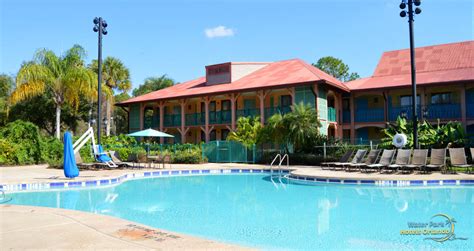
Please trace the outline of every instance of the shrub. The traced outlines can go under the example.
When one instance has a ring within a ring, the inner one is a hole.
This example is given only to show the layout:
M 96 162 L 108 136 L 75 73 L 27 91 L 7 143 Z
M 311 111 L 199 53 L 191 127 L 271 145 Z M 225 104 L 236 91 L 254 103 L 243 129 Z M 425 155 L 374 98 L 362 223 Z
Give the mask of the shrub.
M 12 145 L 16 145 L 15 155 L 16 156 L 6 162 L 10 163 L 14 162 L 17 164 L 28 164 L 39 163 L 41 160 L 41 138 L 39 130 L 37 126 L 32 123 L 20 120 L 16 120 L 16 121 L 9 123 L 3 128 L 0 130 L 0 134 L 1 138 L 7 141 Z
M 17 149 L 17 145 L 10 142 L 4 139 L 0 139 L 0 164 L 14 164 L 18 162 L 18 160 L 16 157 Z
M 175 151 L 177 152 L 171 155 L 172 163 L 189 164 L 197 164 L 202 162 L 202 160 L 201 151 L 192 150 L 188 151 L 184 150 L 186 151 Z
M 63 152 L 64 148 L 63 143 L 59 140 L 53 137 L 46 137 L 41 140 L 41 162 L 49 164 L 49 166 L 54 167 L 58 167 L 62 166 L 63 160 Z

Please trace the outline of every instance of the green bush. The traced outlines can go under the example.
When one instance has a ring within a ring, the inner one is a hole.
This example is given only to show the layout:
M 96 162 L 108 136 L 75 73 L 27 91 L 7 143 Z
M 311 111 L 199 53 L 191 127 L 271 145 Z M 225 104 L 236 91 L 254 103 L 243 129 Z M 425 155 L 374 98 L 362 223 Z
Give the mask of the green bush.
M 0 164 L 16 164 L 18 161 L 16 154 L 17 152 L 17 144 L 14 144 L 4 139 L 0 139 Z
M 0 131 L 0 137 L 8 142 L 11 146 L 15 145 L 15 152 L 14 156 L 10 156 L 13 158 L 6 160 L 5 164 L 6 163 L 25 164 L 37 164 L 41 162 L 41 136 L 38 127 L 32 123 L 20 120 L 16 120 L 16 121 L 9 123 L 3 128 Z
M 54 167 L 58 167 L 62 166 L 63 160 L 63 154 L 64 148 L 63 143 L 59 140 L 53 137 L 44 137 L 41 141 L 41 162 L 49 164 L 49 166 Z
M 202 158 L 201 153 L 200 151 L 192 150 L 188 151 L 186 150 L 184 151 L 178 151 L 175 153 L 171 155 L 172 163 L 187 164 L 197 164 L 202 162 Z

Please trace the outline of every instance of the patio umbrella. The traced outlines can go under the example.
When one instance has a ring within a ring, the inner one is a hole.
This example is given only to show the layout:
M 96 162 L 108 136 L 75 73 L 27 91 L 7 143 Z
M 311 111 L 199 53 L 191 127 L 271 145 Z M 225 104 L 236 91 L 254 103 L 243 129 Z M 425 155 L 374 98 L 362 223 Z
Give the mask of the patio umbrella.
M 145 130 L 139 131 L 129 134 L 128 135 L 128 136 L 139 137 L 173 137 L 175 136 L 159 131 L 155 130 L 150 128 Z

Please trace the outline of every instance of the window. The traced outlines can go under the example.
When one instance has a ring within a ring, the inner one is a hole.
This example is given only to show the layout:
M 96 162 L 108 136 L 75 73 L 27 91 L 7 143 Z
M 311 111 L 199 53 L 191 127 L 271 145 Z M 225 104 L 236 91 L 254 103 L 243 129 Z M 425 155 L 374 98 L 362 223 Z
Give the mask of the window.
M 292 99 L 290 95 L 283 95 L 281 96 L 280 97 L 280 103 L 281 107 L 287 107 L 291 106 L 292 102 Z
M 411 106 L 412 104 L 412 96 L 410 95 L 403 95 L 405 96 L 400 96 L 400 106 Z M 421 96 L 417 95 L 417 103 L 419 106 L 420 102 L 420 97 Z
M 222 65 L 224 66 L 220 66 L 212 67 L 208 68 L 208 73 L 209 75 L 213 75 L 225 73 L 229 73 L 230 71 L 230 66 L 228 65 Z
M 452 93 L 436 93 L 431 95 L 431 104 L 448 104 L 452 103 Z
M 220 110 L 227 111 L 231 110 L 231 105 L 230 100 L 223 100 L 221 106 L 222 109 Z

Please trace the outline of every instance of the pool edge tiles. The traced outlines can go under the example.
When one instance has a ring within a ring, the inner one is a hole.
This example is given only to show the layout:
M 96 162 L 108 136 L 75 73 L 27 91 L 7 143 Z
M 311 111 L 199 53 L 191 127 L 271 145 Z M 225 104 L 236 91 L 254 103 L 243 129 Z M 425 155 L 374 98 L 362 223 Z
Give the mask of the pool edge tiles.
M 426 180 L 389 180 L 367 179 L 344 178 L 308 176 L 291 174 L 286 177 L 293 182 L 297 183 L 312 184 L 335 184 L 358 185 L 369 185 L 381 187 L 411 187 L 422 186 L 426 187 L 431 186 L 469 186 L 474 185 L 474 180 L 456 179 L 452 179 L 444 180 L 440 179 Z
M 365 185 L 397 187 L 416 186 L 469 186 L 474 185 L 474 180 L 456 179 L 443 180 L 439 179 L 431 180 L 377 180 L 348 178 L 322 177 L 298 175 L 293 174 L 288 170 L 279 170 L 247 168 L 233 168 L 231 169 L 195 169 L 173 170 L 147 171 L 139 173 L 125 173 L 115 177 L 101 178 L 90 180 L 77 181 L 75 180 L 61 182 L 57 181 L 33 183 L 0 184 L 0 191 L 10 192 L 31 191 L 36 191 L 56 189 L 79 188 L 87 188 L 111 186 L 117 185 L 129 180 L 148 178 L 182 176 L 212 175 L 245 174 L 269 174 L 282 175 L 290 180 L 294 182 L 303 182 L 306 184 L 316 184 L 320 183 L 329 184 L 358 185 Z
M 48 182 L 22 183 L 0 184 L 0 191 L 9 192 L 34 191 L 55 190 L 59 189 L 72 188 L 76 189 L 79 188 L 92 188 L 97 187 L 97 188 L 117 185 L 129 180 L 163 177 L 180 176 L 216 175 L 221 174 L 260 174 L 267 173 L 268 169 L 243 168 L 241 169 L 195 169 L 173 170 L 147 171 L 139 173 L 125 173 L 118 176 L 103 178 L 98 178 L 90 180 L 85 180 L 79 181 L 75 180 L 67 181 L 58 181 L 56 180 Z M 281 173 L 289 173 L 289 170 L 285 170 Z

